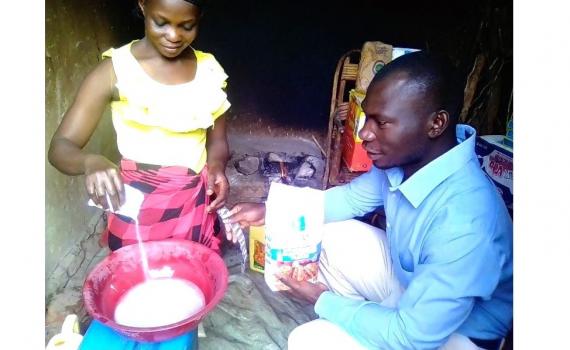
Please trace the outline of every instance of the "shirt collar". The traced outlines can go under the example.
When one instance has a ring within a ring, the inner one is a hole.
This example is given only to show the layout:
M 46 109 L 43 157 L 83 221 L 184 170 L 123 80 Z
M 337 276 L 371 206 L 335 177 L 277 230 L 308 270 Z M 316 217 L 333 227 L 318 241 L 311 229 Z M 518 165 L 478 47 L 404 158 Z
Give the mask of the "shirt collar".
M 461 168 L 470 160 L 475 157 L 475 146 L 476 132 L 474 128 L 470 126 L 462 124 L 458 124 L 456 128 L 456 133 L 458 144 L 451 149 L 423 167 L 402 183 L 403 175 L 403 170 L 398 167 L 385 170 L 391 186 L 390 191 L 399 190 L 416 209 L 419 206 L 432 190 L 447 178 Z

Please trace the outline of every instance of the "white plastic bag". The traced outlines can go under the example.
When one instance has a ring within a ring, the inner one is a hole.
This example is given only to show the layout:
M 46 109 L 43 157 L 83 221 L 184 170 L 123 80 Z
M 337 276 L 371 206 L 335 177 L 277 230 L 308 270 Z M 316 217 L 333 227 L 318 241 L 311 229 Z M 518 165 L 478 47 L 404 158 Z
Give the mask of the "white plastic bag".
M 300 281 L 316 282 L 324 223 L 324 192 L 307 187 L 301 188 L 278 183 L 272 183 L 266 203 L 266 211 L 265 222 L 266 240 L 265 281 L 272 291 L 289 289 L 275 277 L 275 274 L 286 275 Z
M 124 184 L 125 201 L 118 210 L 105 209 L 115 213 L 130 217 L 135 220 L 137 220 L 140 209 L 144 200 L 144 194 L 139 190 L 127 184 Z M 89 198 L 88 205 L 93 206 L 103 209 L 101 206 L 97 205 Z

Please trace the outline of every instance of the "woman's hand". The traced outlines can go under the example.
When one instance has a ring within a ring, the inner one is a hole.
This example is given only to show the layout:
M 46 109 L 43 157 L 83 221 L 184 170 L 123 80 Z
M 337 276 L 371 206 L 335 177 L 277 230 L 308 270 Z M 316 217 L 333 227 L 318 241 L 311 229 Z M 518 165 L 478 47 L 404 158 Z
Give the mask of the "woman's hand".
M 208 167 L 208 181 L 206 194 L 209 196 L 215 195 L 214 200 L 210 202 L 209 206 L 207 207 L 207 211 L 210 212 L 217 210 L 225 205 L 229 190 L 229 184 L 223 169 L 219 167 Z
M 117 166 L 103 156 L 99 155 L 88 155 L 85 159 L 84 167 L 85 169 L 85 183 L 88 194 L 95 204 L 99 205 L 106 209 L 118 210 L 124 201 L 124 189 L 122 180 L 121 180 Z M 107 198 L 112 202 L 108 203 Z
M 265 224 L 265 216 L 266 208 L 264 203 L 237 203 L 230 211 L 230 216 L 229 218 L 231 223 L 237 223 L 243 228 L 250 226 L 261 226 Z

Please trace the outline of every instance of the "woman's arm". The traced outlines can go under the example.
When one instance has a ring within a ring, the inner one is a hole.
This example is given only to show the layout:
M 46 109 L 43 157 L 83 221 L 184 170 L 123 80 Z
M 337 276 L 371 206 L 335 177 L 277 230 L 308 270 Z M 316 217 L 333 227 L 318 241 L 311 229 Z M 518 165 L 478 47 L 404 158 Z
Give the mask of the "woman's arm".
M 229 191 L 229 184 L 225 174 L 225 170 L 229 155 L 228 145 L 227 141 L 226 132 L 225 118 L 220 115 L 216 120 L 213 128 L 208 129 L 206 145 L 207 151 L 208 179 L 207 195 L 216 195 L 215 199 L 210 204 L 207 210 L 210 211 L 216 210 L 224 205 Z
M 90 196 L 96 203 L 108 207 L 104 196 L 108 193 L 116 209 L 122 201 L 122 184 L 116 166 L 102 155 L 85 152 L 83 148 L 87 143 L 95 130 L 107 104 L 111 101 L 116 80 L 111 60 L 105 60 L 89 73 L 82 83 L 72 104 L 65 114 L 51 141 L 48 156 L 49 162 L 57 169 L 66 175 L 86 175 L 86 187 Z

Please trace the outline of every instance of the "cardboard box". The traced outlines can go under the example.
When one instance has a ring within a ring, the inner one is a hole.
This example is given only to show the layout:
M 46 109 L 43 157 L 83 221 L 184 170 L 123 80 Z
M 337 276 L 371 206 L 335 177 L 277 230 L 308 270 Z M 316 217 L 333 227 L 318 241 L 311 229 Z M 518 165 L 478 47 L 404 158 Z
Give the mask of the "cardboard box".
M 349 94 L 349 108 L 345 125 L 345 129 L 341 140 L 342 146 L 342 158 L 350 171 L 359 172 L 367 171 L 371 168 L 372 163 L 362 145 L 362 139 L 357 135 L 364 125 L 366 117 L 361 107 L 361 104 L 364 99 L 365 95 L 355 90 L 351 90 Z
M 359 63 L 357 76 L 355 84 L 355 90 L 362 92 L 366 92 L 367 88 L 377 72 L 392 60 L 392 46 L 378 41 L 372 42 L 365 42 L 361 50 L 360 61 Z
M 264 273 L 265 261 L 265 226 L 250 226 L 249 231 L 249 255 L 250 269 L 259 272 Z
M 502 143 L 504 135 L 484 135 L 486 136 L 477 137 L 475 150 L 481 166 L 483 170 L 492 180 L 499 191 L 507 207 L 512 211 L 513 207 L 513 149 Z
M 362 109 L 361 105 L 365 97 L 365 94 L 353 89 L 349 93 L 349 108 L 347 114 L 347 119 L 345 125 L 345 133 L 350 129 L 350 134 L 353 139 L 358 143 L 362 143 L 362 139 L 358 136 L 358 132 L 363 128 L 365 121 L 366 116 Z
M 365 172 L 371 169 L 372 163 L 363 147 L 361 143 L 355 143 L 353 139 L 343 136 L 343 160 L 350 171 L 355 172 Z

